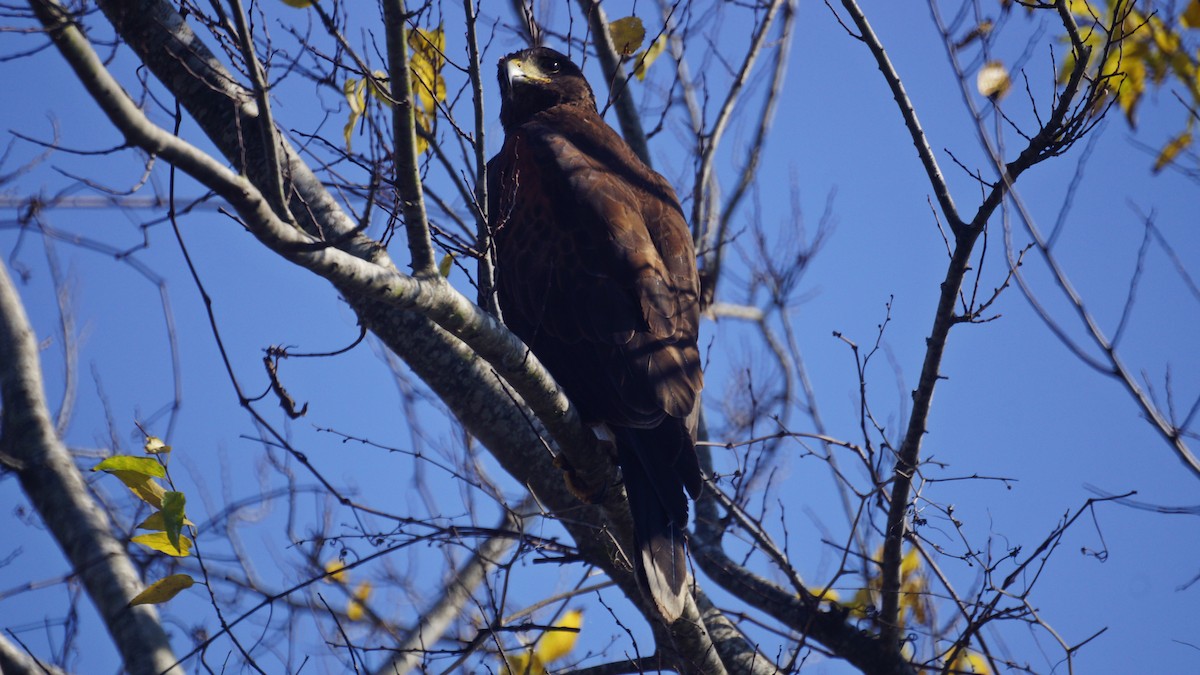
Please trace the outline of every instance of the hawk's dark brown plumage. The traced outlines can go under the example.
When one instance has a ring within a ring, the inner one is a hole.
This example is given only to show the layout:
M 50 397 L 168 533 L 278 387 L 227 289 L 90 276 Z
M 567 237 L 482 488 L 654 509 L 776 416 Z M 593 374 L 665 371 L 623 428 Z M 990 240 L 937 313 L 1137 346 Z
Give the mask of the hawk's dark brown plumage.
M 503 100 L 501 119 L 506 135 L 503 148 L 489 164 L 489 211 L 497 258 L 497 289 L 505 323 L 525 342 L 561 384 L 588 423 L 607 425 L 614 437 L 633 518 L 638 554 L 633 556 L 640 580 L 663 615 L 672 620 L 682 611 L 686 563 L 682 534 L 688 519 L 687 491 L 695 498 L 702 484 L 694 444 L 694 422 L 702 379 L 698 349 L 698 282 L 693 245 L 680 205 L 668 181 L 646 166 L 598 114 L 593 94 L 581 71 L 563 55 L 545 47 L 513 53 L 499 62 Z

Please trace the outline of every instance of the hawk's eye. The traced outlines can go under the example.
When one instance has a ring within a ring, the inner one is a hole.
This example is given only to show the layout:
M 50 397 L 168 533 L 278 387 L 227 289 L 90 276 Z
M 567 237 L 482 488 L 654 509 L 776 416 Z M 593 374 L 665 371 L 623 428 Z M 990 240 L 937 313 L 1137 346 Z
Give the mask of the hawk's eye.
M 547 73 L 552 74 L 556 74 L 561 71 L 562 65 L 559 60 L 551 60 L 546 63 L 546 69 Z

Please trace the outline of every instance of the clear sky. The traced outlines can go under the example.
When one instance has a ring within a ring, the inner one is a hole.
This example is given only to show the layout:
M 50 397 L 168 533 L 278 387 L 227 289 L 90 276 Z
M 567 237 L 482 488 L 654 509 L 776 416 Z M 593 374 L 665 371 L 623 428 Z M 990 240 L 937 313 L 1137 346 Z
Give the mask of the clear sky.
M 801 2 L 786 84 L 757 190 L 735 219 L 741 229 L 757 218 L 778 243 L 793 235 L 800 219 L 811 237 L 828 203 L 835 229 L 800 283 L 793 324 L 830 435 L 860 442 L 853 356 L 835 331 L 863 346 L 873 343 L 890 301 L 890 322 L 870 374 L 870 404 L 891 438 L 897 438 L 919 370 L 947 255 L 929 207 L 931 191 L 891 96 L 864 45 L 848 36 L 822 3 Z M 1018 546 L 1026 556 L 1098 489 L 1168 506 L 1200 505 L 1200 485 L 1144 420 L 1125 390 L 1072 356 L 1041 322 L 1017 289 L 1009 288 L 994 305 L 995 321 L 953 329 L 923 451 L 945 465 L 927 478 L 1001 477 L 929 483 L 921 492 L 925 535 L 953 557 L 969 547 L 1001 557 Z M 271 459 L 288 466 L 302 488 L 317 483 L 307 471 L 260 444 L 224 373 L 200 298 L 161 210 L 89 209 L 48 210 L 44 224 L 111 248 L 99 251 L 68 239 L 53 242 L 72 306 L 76 396 L 67 441 L 82 453 L 138 452 L 135 419 L 166 435 L 175 385 L 159 281 L 170 299 L 183 402 L 169 439 L 191 519 L 202 524 L 230 503 L 286 485 Z M 1192 672 L 1200 663 L 1195 617 L 1200 600 L 1200 535 L 1195 515 L 1164 515 L 1103 503 L 1073 526 L 1050 556 L 1030 603 L 1069 645 L 1105 631 L 1077 654 L 1076 672 Z M 460 521 L 471 507 L 490 525 L 498 510 L 477 492 L 464 491 L 436 466 L 389 451 L 346 442 L 325 428 L 458 464 L 463 446 L 414 378 L 393 377 L 378 349 L 366 342 L 342 357 L 286 361 L 280 372 L 294 397 L 309 404 L 309 416 L 289 423 L 269 400 L 258 407 L 338 486 L 383 509 Z M 1148 213 L 1193 277 L 1200 275 L 1196 182 L 1172 171 L 1151 175 L 1154 149 L 1183 127 L 1187 112 L 1163 90 L 1144 101 L 1135 131 L 1115 112 L 1098 127 L 1056 250 L 1072 281 L 1110 335 L 1122 314 L 1143 235 L 1142 216 Z M 355 341 L 356 318 L 328 285 L 267 251 L 227 217 L 205 207 L 182 220 L 184 239 L 210 297 L 234 369 L 250 397 L 265 389 L 261 349 L 279 343 L 308 352 L 334 351 Z M 925 5 L 867 1 L 864 8 L 897 66 L 963 213 L 974 213 L 980 189 L 950 157 L 991 176 Z M 1200 394 L 1200 299 L 1191 294 L 1156 243 L 1147 254 L 1121 356 L 1162 401 L 1169 372 L 1174 407 L 1183 412 Z M 9 474 L 0 480 L 0 622 L 43 656 L 63 647 L 64 587 L 15 593 L 23 583 L 50 581 L 69 571 Z M 0 107 L 0 128 L 43 139 L 81 150 L 107 149 L 121 142 L 53 51 L 0 64 L 0 75 L 21 101 Z M 797 443 L 784 443 L 768 517 L 802 575 L 815 583 L 833 571 L 838 554 L 820 539 L 843 540 L 847 524 L 826 469 Z M 234 543 L 252 554 L 262 583 L 276 590 L 305 577 L 306 540 L 319 528 L 344 536 L 352 558 L 375 549 L 353 536 L 359 524 L 324 498 L 305 497 L 290 506 L 279 498 L 239 511 Z M 20 210 L 8 205 L 0 213 L 0 249 L 41 339 L 49 400 L 57 412 L 66 383 L 59 316 L 43 239 L 14 226 Z M 141 164 L 132 154 L 79 157 L 59 152 L 1 190 L 7 199 L 31 194 L 97 196 L 64 173 L 127 188 L 139 179 Z M 709 354 L 707 413 L 718 433 L 723 427 L 718 399 L 736 389 L 740 370 L 762 361 L 761 346 L 745 328 L 727 319 L 704 325 Z M 1007 64 L 1021 58 L 1044 115 L 1054 29 L 1014 14 L 993 49 Z M 296 77 L 277 93 L 277 118 L 286 129 L 310 131 L 328 113 L 320 133 L 337 142 L 346 117 L 338 97 Z M 1051 229 L 1086 150 L 1082 144 L 1023 175 L 1017 187 L 1041 227 Z M 987 634 L 993 649 L 1038 672 L 1065 672 L 1062 651 L 1047 632 L 1010 622 Z M 513 570 L 514 610 L 580 580 L 580 569 L 523 564 Z M 116 657 L 86 601 L 70 664 L 81 672 L 112 672 Z M 630 649 L 623 630 L 600 605 L 589 599 L 581 648 L 595 655 L 585 666 Z M 650 143 L 656 166 L 679 187 L 691 189 L 685 132 L 674 118 Z M 436 584 L 442 554 L 427 551 L 424 558 L 406 552 L 375 568 L 418 586 Z M 216 624 L 204 594 L 196 589 L 167 608 L 169 628 L 181 635 Z M 1080 326 L 1031 251 L 1025 269 L 1036 293 L 1077 339 Z M 742 11 L 727 10 L 707 19 L 721 24 L 716 43 L 737 56 L 747 33 Z M 1003 279 L 1001 214 L 994 219 L 980 289 L 987 294 Z M 753 126 L 741 117 L 724 142 L 722 173 L 728 186 Z M 721 300 L 743 303 L 748 237 L 742 237 Z M 978 569 L 948 556 L 940 564 L 963 595 L 977 591 Z M 322 638 L 308 627 L 297 642 L 268 646 L 278 654 L 320 652 Z M 498 92 L 488 77 L 489 153 L 499 148 Z M 1031 119 L 1020 81 L 1002 108 L 1023 125 Z M 6 174 L 41 151 L 16 139 L 1 172 Z M 514 34 L 498 29 L 485 63 L 519 46 Z M 421 610 L 399 591 L 378 599 L 401 617 Z M 29 49 L 34 38 L 0 32 L 0 54 Z M 656 102 L 667 75 L 654 70 L 637 94 Z M 216 560 L 232 552 L 219 529 L 207 545 Z M 953 505 L 967 544 L 936 506 Z M 159 164 L 147 189 L 165 193 L 167 174 Z M 461 38 L 449 9 L 445 21 L 452 53 Z M 793 412 L 791 430 L 813 431 L 811 419 Z M 813 656 L 812 673 L 847 670 Z M 131 82 L 132 62 L 119 55 L 114 69 Z M 113 479 L 93 478 L 108 495 L 121 495 Z M 150 245 L 124 260 L 113 256 L 145 241 Z M 611 18 L 629 13 L 629 3 L 611 3 Z M 500 469 L 483 457 L 479 468 L 499 479 Z M 345 603 L 340 590 L 326 588 L 330 604 Z M 557 526 L 542 524 L 536 533 L 560 537 Z M 586 70 L 602 92 L 594 58 Z M 852 596 L 854 579 L 843 578 L 841 592 Z M 568 16 L 561 10 L 553 17 L 565 32 Z M 1019 148 L 1020 139 L 1007 128 L 1007 144 Z M 406 261 L 400 237 L 391 254 Z M 1018 246 L 1029 240 L 1014 220 Z M 227 642 L 208 662 L 220 664 Z M 637 8 L 650 21 L 650 2 Z M 374 521 L 367 533 L 391 527 Z M 180 193 L 199 194 L 187 181 Z

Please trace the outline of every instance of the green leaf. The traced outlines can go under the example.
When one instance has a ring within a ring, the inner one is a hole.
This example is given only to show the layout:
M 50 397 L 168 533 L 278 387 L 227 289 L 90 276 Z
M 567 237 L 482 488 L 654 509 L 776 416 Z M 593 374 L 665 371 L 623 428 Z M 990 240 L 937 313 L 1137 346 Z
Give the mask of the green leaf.
M 155 511 L 134 528 L 137 529 L 152 531 L 166 531 L 166 525 L 164 521 L 162 511 Z M 183 520 L 183 525 L 195 527 L 195 523 L 189 520 L 185 517 Z
M 115 455 L 104 460 L 92 468 L 93 471 L 103 471 L 111 473 L 119 471 L 135 473 L 151 477 L 163 478 L 166 474 L 165 469 L 160 462 L 152 458 L 137 457 L 126 455 Z
M 167 602 L 182 591 L 194 585 L 195 581 L 189 574 L 175 574 L 153 583 L 132 599 L 128 605 L 159 604 Z
M 161 511 L 164 523 L 164 531 L 172 545 L 178 550 L 180 546 L 180 537 L 184 519 L 184 511 L 186 500 L 184 493 L 176 491 L 166 491 L 162 500 L 163 504 Z
M 174 557 L 187 557 L 190 553 L 192 542 L 188 537 L 180 535 L 178 539 L 179 543 L 178 547 L 171 542 L 165 532 L 153 532 L 153 533 L 135 536 L 131 541 Z

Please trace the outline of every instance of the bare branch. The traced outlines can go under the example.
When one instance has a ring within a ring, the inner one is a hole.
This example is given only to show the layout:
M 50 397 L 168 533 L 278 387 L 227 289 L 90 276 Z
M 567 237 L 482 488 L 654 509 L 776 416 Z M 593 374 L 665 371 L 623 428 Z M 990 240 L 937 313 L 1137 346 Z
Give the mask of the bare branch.
M 881 42 L 874 32 L 861 8 L 855 0 L 843 0 L 843 5 L 861 34 L 860 38 L 872 53 L 891 91 L 908 129 L 937 200 L 952 232 L 957 236 L 966 226 L 955 205 L 944 176 L 928 142 L 927 138 L 901 80 L 885 51 Z

